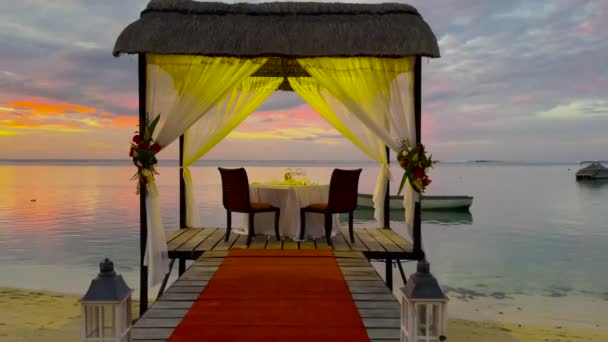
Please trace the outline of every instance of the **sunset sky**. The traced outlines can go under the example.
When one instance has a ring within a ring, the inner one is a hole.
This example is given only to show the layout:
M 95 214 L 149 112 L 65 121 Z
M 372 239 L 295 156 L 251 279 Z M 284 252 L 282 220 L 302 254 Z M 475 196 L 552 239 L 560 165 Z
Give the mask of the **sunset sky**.
M 410 0 L 431 26 L 438 39 L 442 58 L 426 60 L 423 66 L 423 140 L 436 158 L 443 160 L 485 159 L 557 161 L 572 161 L 608 158 L 608 1 L 562 0 L 491 1 L 487 0 Z M 126 25 L 137 19 L 148 0 L 29 0 L 5 1 L 0 12 L 0 158 L 126 159 L 132 134 L 137 123 L 137 61 L 135 56 L 113 57 L 111 53 L 116 37 Z M 208 159 L 317 159 L 362 160 L 366 158 L 293 93 L 277 92 L 234 132 L 207 155 Z M 162 159 L 177 159 L 176 145 L 160 153 Z

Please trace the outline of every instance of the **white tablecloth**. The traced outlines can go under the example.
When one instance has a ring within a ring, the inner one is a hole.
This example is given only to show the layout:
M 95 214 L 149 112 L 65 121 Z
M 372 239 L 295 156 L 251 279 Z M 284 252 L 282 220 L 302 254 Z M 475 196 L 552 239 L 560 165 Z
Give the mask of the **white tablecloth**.
M 252 202 L 263 202 L 272 204 L 280 209 L 279 229 L 282 236 L 291 238 L 295 240 L 299 240 L 300 230 L 300 208 L 307 206 L 313 203 L 318 203 L 327 202 L 329 194 L 329 185 L 312 185 L 294 186 L 288 185 L 250 184 L 250 198 Z M 322 214 L 306 213 L 306 230 L 305 239 L 318 238 L 325 238 L 324 223 L 324 219 Z M 254 227 L 256 234 L 265 234 L 274 236 L 274 213 L 260 213 L 255 215 Z M 337 232 L 339 225 L 338 214 L 333 215 L 333 226 L 332 235 Z M 247 219 L 244 219 L 245 225 L 249 225 Z

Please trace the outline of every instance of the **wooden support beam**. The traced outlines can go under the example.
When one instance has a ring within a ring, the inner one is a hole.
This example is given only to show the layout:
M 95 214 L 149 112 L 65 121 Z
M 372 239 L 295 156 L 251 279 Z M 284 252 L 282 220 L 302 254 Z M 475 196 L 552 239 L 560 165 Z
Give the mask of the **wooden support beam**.
M 144 264 L 144 258 L 147 239 L 147 229 L 146 194 L 146 187 L 141 185 L 140 190 L 140 263 L 140 315 L 146 312 L 148 305 L 148 268 Z M 138 79 L 139 101 L 139 134 L 144 136 L 147 116 L 146 102 L 147 84 L 147 68 L 146 55 L 141 52 L 138 56 Z
M 388 229 L 390 229 L 390 181 L 391 180 L 387 179 L 386 189 L 384 201 L 384 219 L 383 228 Z M 387 164 L 390 168 L 390 150 L 388 146 L 385 146 L 387 160 Z
M 393 287 L 393 286 L 392 263 L 393 259 L 387 257 L 385 260 L 385 281 L 388 288 L 392 291 Z
M 421 64 L 422 60 L 421 56 L 416 56 L 414 75 L 414 105 L 415 113 L 416 135 L 416 144 L 421 143 L 421 105 L 422 100 L 421 95 L 422 95 Z M 414 243 L 413 250 L 418 260 L 422 259 L 424 256 L 422 249 L 421 222 L 421 211 L 420 202 L 416 202 L 415 206 L 413 234 Z
M 184 159 L 184 135 L 182 134 L 179 139 L 179 162 L 180 166 L 179 173 L 179 182 L 180 186 L 179 191 L 179 215 L 180 229 L 186 228 L 186 214 L 187 206 L 186 208 L 185 189 L 185 184 L 183 171 Z M 178 270 L 178 274 L 181 275 L 185 272 L 186 266 L 186 262 L 185 258 L 179 258 Z

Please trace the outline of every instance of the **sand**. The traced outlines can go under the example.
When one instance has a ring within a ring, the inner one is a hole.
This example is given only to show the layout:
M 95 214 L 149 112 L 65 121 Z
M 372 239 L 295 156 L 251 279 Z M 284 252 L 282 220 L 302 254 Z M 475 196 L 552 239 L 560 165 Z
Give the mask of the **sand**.
M 23 290 L 8 288 L 0 288 L 0 342 L 15 342 L 32 341 L 43 342 L 66 341 L 81 341 L 80 320 L 80 305 L 78 301 L 79 296 L 42 291 Z M 539 341 L 574 341 L 603 342 L 608 341 L 608 331 L 600 328 L 592 329 L 551 325 L 531 325 L 519 323 L 510 323 L 494 321 L 476 321 L 460 319 L 450 319 L 448 330 L 448 341 L 484 342 Z

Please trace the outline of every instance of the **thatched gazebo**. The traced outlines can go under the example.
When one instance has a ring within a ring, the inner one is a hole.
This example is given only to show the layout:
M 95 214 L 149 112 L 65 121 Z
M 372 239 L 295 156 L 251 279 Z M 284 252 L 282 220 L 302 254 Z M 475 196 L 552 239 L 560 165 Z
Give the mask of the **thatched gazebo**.
M 205 3 L 186 0 L 152 0 L 138 19 L 123 30 L 116 42 L 113 54 L 138 54 L 140 134 L 144 133 L 147 123 L 162 112 L 155 140 L 163 147 L 180 138 L 180 228 L 199 224 L 195 204 L 190 196 L 188 166 L 201 157 L 249 114 L 274 90 L 295 91 L 351 141 L 382 166 L 375 194 L 376 217 L 381 225 L 388 229 L 388 149 L 398 152 L 400 146 L 396 141 L 407 139 L 413 144 L 421 142 L 421 57 L 440 57 L 436 39 L 431 29 L 414 7 L 395 3 L 373 4 L 279 2 L 252 4 Z M 140 192 L 141 248 L 140 300 L 142 312 L 147 308 L 149 266 L 153 284 L 157 284 L 167 271 L 166 242 L 152 177 Z M 406 210 L 414 249 L 409 258 L 420 260 L 423 256 L 420 227 L 420 206 L 416 196 L 411 191 L 406 196 Z M 230 122 L 222 123 L 222 131 L 199 136 L 202 129 L 231 115 Z M 225 103 L 246 94 L 251 106 L 235 109 Z M 365 129 L 375 142 L 367 144 L 357 130 Z M 369 147 L 382 143 L 382 154 Z M 185 261 L 180 259 L 180 273 L 185 268 Z M 199 141 L 197 146 L 187 146 L 195 140 Z

